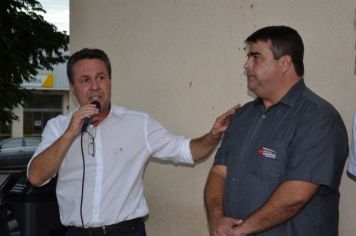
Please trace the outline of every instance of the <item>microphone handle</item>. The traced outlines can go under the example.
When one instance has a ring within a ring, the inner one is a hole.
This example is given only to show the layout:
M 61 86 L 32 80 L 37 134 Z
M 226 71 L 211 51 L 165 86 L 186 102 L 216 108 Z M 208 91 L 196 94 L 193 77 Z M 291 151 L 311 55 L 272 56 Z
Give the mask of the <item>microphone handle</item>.
M 83 123 L 82 127 L 81 132 L 85 132 L 90 123 L 91 123 L 92 117 L 85 117 Z M 93 101 L 92 104 L 95 104 L 97 109 L 101 110 L 100 109 L 100 107 L 101 107 L 99 102 L 97 101 Z
M 83 123 L 82 127 L 81 132 L 85 132 L 87 128 L 91 122 L 91 119 L 93 118 L 89 117 L 85 117 Z

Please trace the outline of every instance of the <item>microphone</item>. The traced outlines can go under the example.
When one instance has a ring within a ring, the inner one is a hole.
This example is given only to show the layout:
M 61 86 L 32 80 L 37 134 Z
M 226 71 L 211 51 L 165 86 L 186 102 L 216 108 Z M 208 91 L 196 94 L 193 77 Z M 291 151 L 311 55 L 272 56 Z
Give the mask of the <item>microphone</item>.
M 91 122 L 92 118 L 93 117 L 85 117 L 83 123 L 81 131 L 82 132 L 86 131 L 87 128 Z M 99 102 L 98 101 L 94 101 L 92 102 L 91 103 L 91 104 L 95 104 L 96 108 L 99 109 L 100 112 L 100 106 L 101 106 Z

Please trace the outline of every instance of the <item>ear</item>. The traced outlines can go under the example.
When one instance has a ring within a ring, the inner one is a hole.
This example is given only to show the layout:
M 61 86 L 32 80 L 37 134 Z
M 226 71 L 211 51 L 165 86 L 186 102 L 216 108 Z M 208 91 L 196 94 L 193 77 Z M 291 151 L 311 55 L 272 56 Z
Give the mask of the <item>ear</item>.
M 292 60 L 292 59 L 289 55 L 285 55 L 283 56 L 279 59 L 279 63 L 281 67 L 283 73 L 284 71 L 284 73 L 290 70 L 293 65 Z
M 70 92 L 73 92 L 74 88 L 72 83 L 69 82 L 69 86 Z

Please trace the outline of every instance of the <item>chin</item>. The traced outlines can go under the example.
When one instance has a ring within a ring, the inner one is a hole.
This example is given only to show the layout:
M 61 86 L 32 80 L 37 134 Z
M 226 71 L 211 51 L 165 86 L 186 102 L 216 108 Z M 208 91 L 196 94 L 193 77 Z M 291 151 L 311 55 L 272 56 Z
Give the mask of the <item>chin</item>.
M 256 88 L 256 84 L 250 83 L 249 84 L 248 82 L 247 87 L 250 91 L 254 92 L 255 88 Z

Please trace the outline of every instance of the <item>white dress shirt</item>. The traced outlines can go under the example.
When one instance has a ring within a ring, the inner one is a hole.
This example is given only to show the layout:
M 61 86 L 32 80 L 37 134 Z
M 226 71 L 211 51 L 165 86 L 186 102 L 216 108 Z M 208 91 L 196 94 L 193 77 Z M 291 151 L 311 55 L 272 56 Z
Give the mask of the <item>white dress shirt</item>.
M 350 147 L 348 162 L 348 172 L 354 176 L 356 176 L 356 112 L 353 117 L 352 134 L 351 142 Z
M 147 114 L 142 112 L 132 111 L 122 107 L 112 106 L 108 117 L 95 128 L 90 124 L 89 131 L 95 138 L 94 146 L 87 132 L 83 134 L 83 149 L 85 164 L 85 176 L 82 213 L 85 227 L 94 227 L 108 225 L 135 218 L 144 216 L 148 214 L 148 207 L 144 197 L 143 174 L 146 163 L 151 156 L 175 162 L 194 164 L 189 146 L 190 139 L 176 136 L 168 132 L 162 125 Z M 81 226 L 80 208 L 83 165 L 81 149 L 81 139 L 79 135 L 71 145 L 59 169 L 56 192 L 60 211 L 60 217 L 63 225 Z M 69 124 L 72 114 L 60 115 L 48 121 L 42 136 L 42 141 L 35 153 L 33 158 L 43 151 L 62 135 Z

